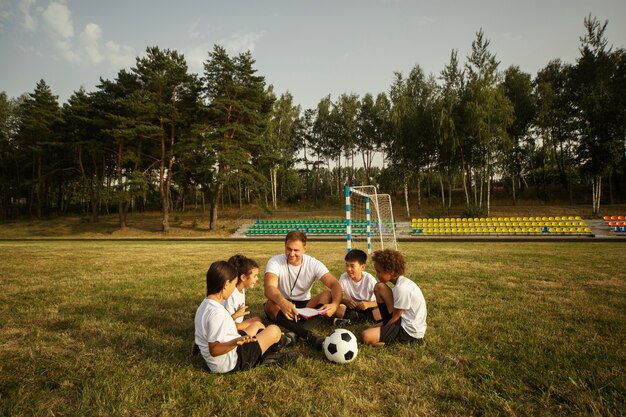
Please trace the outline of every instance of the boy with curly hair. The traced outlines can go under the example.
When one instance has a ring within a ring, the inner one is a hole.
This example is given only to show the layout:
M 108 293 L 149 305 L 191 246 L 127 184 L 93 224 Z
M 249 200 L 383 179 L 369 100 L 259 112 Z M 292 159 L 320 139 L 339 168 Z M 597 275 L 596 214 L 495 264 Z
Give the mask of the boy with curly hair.
M 419 287 L 412 281 L 404 276 L 406 264 L 402 254 L 396 250 L 387 249 L 376 251 L 372 257 L 377 277 L 379 281 L 375 286 L 374 291 L 382 319 L 382 321 L 362 332 L 363 343 L 376 347 L 380 347 L 393 342 L 412 342 L 423 343 L 426 327 L 427 312 L 425 299 Z M 394 283 L 393 289 L 388 286 L 388 282 Z

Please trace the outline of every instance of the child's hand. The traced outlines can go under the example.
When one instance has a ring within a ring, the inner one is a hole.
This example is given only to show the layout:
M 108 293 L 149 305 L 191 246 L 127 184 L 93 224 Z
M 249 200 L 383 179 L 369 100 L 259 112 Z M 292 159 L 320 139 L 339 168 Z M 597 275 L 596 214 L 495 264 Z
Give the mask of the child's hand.
M 234 320 L 240 317 L 250 314 L 250 312 L 246 310 L 250 307 L 245 305 L 241 304 L 243 305 L 240 305 L 232 316 L 232 317 Z
M 237 339 L 236 344 L 239 345 L 256 342 L 256 338 L 252 336 L 248 335 L 244 336 L 241 336 L 241 337 Z
M 353 309 L 357 308 L 358 303 L 351 299 L 347 299 L 343 300 L 345 301 L 344 303 L 348 308 Z
M 366 310 L 367 308 L 367 307 L 363 301 L 356 303 L 356 309 L 362 310 Z

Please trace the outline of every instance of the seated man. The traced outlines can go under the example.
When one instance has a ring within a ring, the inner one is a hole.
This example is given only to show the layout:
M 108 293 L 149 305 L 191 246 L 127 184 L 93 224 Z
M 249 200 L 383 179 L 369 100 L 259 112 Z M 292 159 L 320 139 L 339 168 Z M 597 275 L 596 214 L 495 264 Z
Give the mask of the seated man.
M 270 320 L 295 333 L 309 344 L 321 351 L 324 338 L 310 331 L 307 320 L 298 316 L 297 308 L 309 307 L 323 311 L 322 315 L 330 317 L 335 313 L 342 297 L 342 288 L 337 280 L 323 263 L 313 257 L 306 255 L 306 234 L 295 229 L 285 236 L 285 253 L 273 257 L 267 262 L 264 280 L 265 295 L 267 299 L 264 308 L 267 316 Z M 311 288 L 318 278 L 329 290 L 324 291 L 311 298 Z

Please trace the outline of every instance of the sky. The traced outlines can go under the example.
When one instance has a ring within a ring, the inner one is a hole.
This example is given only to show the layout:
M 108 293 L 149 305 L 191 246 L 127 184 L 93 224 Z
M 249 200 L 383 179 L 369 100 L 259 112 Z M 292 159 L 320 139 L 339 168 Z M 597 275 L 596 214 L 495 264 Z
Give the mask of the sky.
M 255 67 L 278 95 L 289 91 L 303 108 L 315 108 L 320 99 L 330 94 L 333 100 L 345 92 L 360 95 L 388 92 L 395 70 L 407 75 L 416 64 L 426 73 L 437 76 L 449 61 L 452 50 L 456 50 L 463 65 L 480 28 L 490 42 L 489 49 L 500 62 L 500 72 L 514 64 L 533 76 L 555 58 L 573 64 L 579 55 L 580 37 L 584 35 L 583 19 L 590 15 L 602 21 L 608 20 L 607 39 L 615 48 L 626 45 L 626 0 L 516 0 L 432 1 L 410 0 L 122 0 L 0 0 L 0 89 L 10 97 L 33 92 L 38 81 L 44 79 L 62 104 L 80 87 L 93 92 L 101 79 L 114 80 L 120 70 L 132 68 L 148 47 L 155 46 L 184 53 L 190 72 L 202 75 L 204 62 L 215 44 L 221 45 L 232 55 L 249 50 L 256 61 Z

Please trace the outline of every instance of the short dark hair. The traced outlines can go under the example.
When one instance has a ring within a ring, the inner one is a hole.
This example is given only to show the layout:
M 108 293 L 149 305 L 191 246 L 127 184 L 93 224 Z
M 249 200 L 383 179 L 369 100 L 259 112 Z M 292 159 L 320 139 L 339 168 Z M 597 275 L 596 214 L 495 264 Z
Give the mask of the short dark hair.
M 258 263 L 254 260 L 245 256 L 240 254 L 237 254 L 230 257 L 228 262 L 232 265 L 237 269 L 237 281 L 238 283 L 241 276 L 249 274 L 252 269 L 257 268 L 258 270 L 259 266 Z
M 398 277 L 404 275 L 406 266 L 405 261 L 403 255 L 399 251 L 390 249 L 381 250 L 375 251 L 372 257 L 372 261 L 376 264 L 385 272 L 391 273 L 393 275 Z
M 351 251 L 346 254 L 344 258 L 346 262 L 357 262 L 362 265 L 366 264 L 367 260 L 367 255 L 363 250 L 357 249 L 352 249 Z
M 301 241 L 305 246 L 307 241 L 307 236 L 304 232 L 297 230 L 290 230 L 292 231 L 288 232 L 285 238 L 285 244 L 292 241 Z
M 234 280 L 237 276 L 237 270 L 233 265 L 226 261 L 221 260 L 212 263 L 209 268 L 206 275 L 206 284 L 207 296 L 221 292 L 224 288 L 227 282 Z

